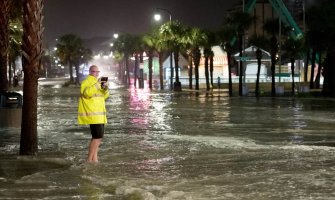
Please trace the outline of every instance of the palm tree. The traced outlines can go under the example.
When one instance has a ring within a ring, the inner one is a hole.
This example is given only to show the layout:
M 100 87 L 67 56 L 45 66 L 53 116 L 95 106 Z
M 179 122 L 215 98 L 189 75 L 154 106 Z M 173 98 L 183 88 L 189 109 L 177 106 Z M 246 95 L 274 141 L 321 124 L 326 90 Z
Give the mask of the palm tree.
M 272 79 L 271 90 L 271 95 L 273 98 L 276 94 L 275 89 L 275 73 L 276 57 L 278 50 L 278 42 L 277 37 L 276 37 L 279 31 L 279 28 L 278 19 L 273 19 L 275 20 L 269 20 L 265 22 L 264 27 L 265 31 L 269 34 L 270 34 L 270 46 L 271 64 L 271 75 Z
M 127 84 L 129 87 L 130 81 L 130 77 L 129 64 L 130 56 L 135 52 L 136 52 L 135 48 L 136 41 L 135 43 L 136 38 L 137 37 L 130 34 L 123 34 L 118 37 L 118 38 L 114 43 L 112 50 L 117 54 L 122 55 L 123 60 L 125 64 L 125 69 L 124 69 L 119 73 L 121 74 L 123 83 Z M 125 77 L 124 75 L 125 73 Z
M 256 97 L 258 97 L 260 92 L 259 89 L 259 83 L 260 73 L 261 65 L 262 55 L 262 51 L 260 48 L 266 49 L 270 46 L 268 44 L 269 42 L 266 37 L 260 36 L 255 35 L 251 37 L 249 43 L 250 45 L 254 45 L 258 47 L 255 53 L 255 54 L 257 61 L 258 66 L 257 71 L 256 85 L 255 89 L 255 93 Z
M 194 63 L 196 86 L 196 90 L 199 90 L 199 67 L 201 56 L 200 50 L 199 48 L 204 45 L 207 40 L 207 36 L 204 32 L 204 31 L 198 28 L 187 28 L 185 32 L 183 39 L 183 43 L 185 44 L 185 48 L 188 55 L 189 67 L 188 72 L 189 70 L 189 89 L 193 89 L 192 83 L 193 69 L 193 65 Z
M 22 120 L 21 128 L 20 147 L 20 155 L 34 155 L 38 152 L 37 131 L 37 99 L 38 79 L 40 64 L 40 60 L 42 53 L 42 31 L 43 33 L 42 24 L 42 0 L 23 0 L 23 40 L 22 51 L 23 55 L 22 59 L 24 74 L 23 97 Z
M 317 60 L 317 55 L 321 55 L 327 48 L 331 40 L 329 40 L 328 35 L 329 28 L 327 31 L 325 24 L 327 22 L 328 16 L 322 8 L 321 6 L 318 7 L 314 6 L 307 11 L 308 19 L 306 22 L 308 29 L 306 35 L 306 45 L 310 47 L 310 49 L 308 49 L 308 56 L 310 52 L 311 54 L 311 65 L 310 84 L 310 88 L 313 89 L 315 85 L 314 82 L 314 71 Z M 319 64 L 321 63 L 321 59 L 319 59 Z M 324 22 L 325 23 L 320 23 L 320 21 Z M 319 67 L 320 69 L 320 64 Z
M 311 15 L 308 19 L 307 17 L 308 33 L 310 38 L 309 44 L 317 45 L 318 41 L 322 49 L 315 48 L 314 51 L 326 50 L 325 55 L 326 55 L 323 67 L 324 82 L 322 91 L 324 95 L 328 96 L 333 97 L 335 96 L 335 68 L 334 70 L 335 60 L 334 56 L 335 52 L 335 42 L 333 38 L 335 31 L 334 25 L 335 15 L 333 11 L 335 9 L 335 5 L 334 1 L 323 1 L 319 6 L 311 7 L 307 14 Z M 318 54 L 322 54 L 319 51 Z
M 151 30 L 153 31 L 143 36 L 143 41 L 145 45 L 144 50 L 145 48 L 148 53 L 148 54 L 149 60 L 148 58 L 149 64 L 149 88 L 152 89 L 152 69 L 154 52 L 159 48 L 158 41 L 159 41 L 156 33 L 158 33 L 154 31 L 156 30 Z M 160 80 L 161 88 L 163 84 L 163 80 Z M 159 70 L 160 72 L 161 75 L 161 70 Z
M 260 48 L 257 48 L 256 52 L 257 64 L 258 64 L 257 73 L 256 86 L 255 93 L 256 97 L 258 97 L 260 92 L 259 91 L 259 82 L 260 72 L 261 66 L 262 52 Z
M 174 57 L 175 69 L 175 75 L 176 79 L 174 85 L 174 90 L 177 91 L 181 91 L 181 84 L 179 80 L 179 68 L 178 64 L 179 60 L 179 54 L 185 43 L 182 43 L 182 39 L 186 29 L 180 22 L 176 21 L 172 21 L 162 25 L 160 29 L 160 36 L 162 39 L 173 53 Z
M 243 42 L 244 34 L 245 30 L 249 28 L 251 25 L 253 21 L 253 19 L 250 15 L 250 14 L 245 12 L 239 11 L 232 13 L 232 15 L 228 17 L 226 21 L 227 23 L 233 25 L 231 26 L 235 26 L 235 30 L 237 31 L 238 40 L 239 52 L 239 57 L 242 57 L 243 53 Z M 243 65 L 242 61 L 240 61 L 239 70 L 239 95 L 242 96 L 242 77 L 244 74 L 243 69 Z
M 301 37 L 294 37 L 290 36 L 285 42 L 283 46 L 286 52 L 287 56 L 290 60 L 291 66 L 292 86 L 291 88 L 293 96 L 295 93 L 295 84 L 294 80 L 295 74 L 294 75 L 295 65 L 295 60 L 298 58 L 302 57 L 305 49 L 304 46 L 304 39 Z
M 228 80 L 229 95 L 230 97 L 233 95 L 232 82 L 232 75 L 231 77 L 232 72 L 231 70 L 233 66 L 232 61 L 232 57 L 234 49 L 234 42 L 232 42 L 234 37 L 235 37 L 235 29 L 232 25 L 228 24 L 226 24 L 218 31 L 218 35 L 221 45 L 220 45 L 223 50 L 226 51 L 227 55 L 228 65 L 228 72 L 229 82 Z
M 217 43 L 217 39 L 215 34 L 214 32 L 206 31 L 205 30 L 205 34 L 206 34 L 208 39 L 205 41 L 204 42 L 204 50 L 205 64 L 205 68 L 206 86 L 206 90 L 209 91 L 212 86 L 213 88 L 213 63 L 214 53 L 212 50 L 212 46 L 216 44 Z
M 56 44 L 57 50 L 57 55 L 60 59 L 62 63 L 67 64 L 68 64 L 70 76 L 70 83 L 79 83 L 79 65 L 82 54 L 84 48 L 82 39 L 78 36 L 73 34 L 67 34 L 62 36 L 58 39 L 58 43 Z M 73 67 L 75 67 L 76 71 L 76 81 L 74 81 L 73 74 Z
M 143 47 L 142 36 L 138 35 L 132 35 L 132 39 L 131 37 L 133 50 L 132 54 L 134 55 L 135 61 L 133 76 L 134 76 L 134 85 L 136 88 L 136 84 L 139 74 L 138 75 L 140 65 L 143 64 Z M 149 82 L 149 86 L 150 88 L 150 84 Z M 151 64 L 152 66 L 152 63 Z M 149 70 L 150 72 L 150 69 Z M 150 80 L 149 81 L 150 83 Z

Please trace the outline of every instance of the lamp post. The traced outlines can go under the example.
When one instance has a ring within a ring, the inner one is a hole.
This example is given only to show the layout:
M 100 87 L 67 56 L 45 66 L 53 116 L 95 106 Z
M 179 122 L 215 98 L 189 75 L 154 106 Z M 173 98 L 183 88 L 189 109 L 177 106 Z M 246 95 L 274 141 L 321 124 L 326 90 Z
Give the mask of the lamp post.
M 170 50 L 170 89 L 173 90 L 173 67 L 172 54 L 172 50 Z M 172 16 L 170 11 L 166 9 L 162 8 L 156 8 L 156 12 L 162 11 L 166 12 L 169 16 L 169 21 L 171 24 L 172 20 Z M 157 12 L 154 16 L 154 18 L 157 22 L 158 21 L 161 19 L 161 15 L 158 13 Z

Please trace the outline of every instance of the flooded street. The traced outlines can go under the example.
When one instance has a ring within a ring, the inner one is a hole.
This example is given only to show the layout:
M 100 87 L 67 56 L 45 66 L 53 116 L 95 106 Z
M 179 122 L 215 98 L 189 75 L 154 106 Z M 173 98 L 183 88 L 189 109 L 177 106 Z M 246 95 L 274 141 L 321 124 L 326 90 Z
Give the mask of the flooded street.
M 77 111 L 79 88 L 68 88 L 45 86 L 40 86 L 38 102 L 38 119 L 39 153 L 37 157 L 18 157 L 20 128 L 0 128 L 0 199 L 126 199 L 169 200 L 179 199 L 192 200 L 224 199 L 235 200 L 304 200 L 308 199 L 319 200 L 335 200 L 335 99 L 281 98 L 228 97 L 223 93 L 210 94 L 189 92 L 174 93 L 167 91 L 162 92 L 143 89 L 112 87 L 110 91 L 111 95 L 106 102 L 108 113 L 108 123 L 99 154 L 100 164 L 89 164 L 85 162 L 90 136 L 89 127 L 77 125 Z

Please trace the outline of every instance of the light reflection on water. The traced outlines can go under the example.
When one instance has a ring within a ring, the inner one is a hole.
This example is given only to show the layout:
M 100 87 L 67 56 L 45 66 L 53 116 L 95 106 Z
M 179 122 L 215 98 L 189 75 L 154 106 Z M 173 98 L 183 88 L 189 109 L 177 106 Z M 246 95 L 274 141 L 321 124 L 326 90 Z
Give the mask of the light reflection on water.
M 335 119 L 335 101 L 323 99 L 260 98 L 238 97 L 229 98 L 224 95 L 199 95 L 190 92 L 174 93 L 153 91 L 146 89 L 130 89 L 116 88 L 111 90 L 111 96 L 106 103 L 108 113 L 108 123 L 100 152 L 100 164 L 92 165 L 85 163 L 87 148 L 90 137 L 88 127 L 77 125 L 78 88 L 39 87 L 38 107 L 39 156 L 35 158 L 17 157 L 19 129 L 1 129 L 0 153 L 1 157 L 0 172 L 0 199 L 22 199 L 28 196 L 34 199 L 206 199 L 330 199 L 335 196 L 334 191 Z

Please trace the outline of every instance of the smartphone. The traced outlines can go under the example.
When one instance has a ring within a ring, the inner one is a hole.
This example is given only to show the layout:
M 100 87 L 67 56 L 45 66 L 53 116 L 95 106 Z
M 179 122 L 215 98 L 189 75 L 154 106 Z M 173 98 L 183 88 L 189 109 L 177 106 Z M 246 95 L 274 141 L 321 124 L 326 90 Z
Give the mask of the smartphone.
M 101 82 L 107 82 L 108 81 L 108 77 L 101 77 Z
M 104 87 L 105 83 L 108 81 L 108 77 L 101 77 L 100 81 L 101 79 L 101 87 Z

